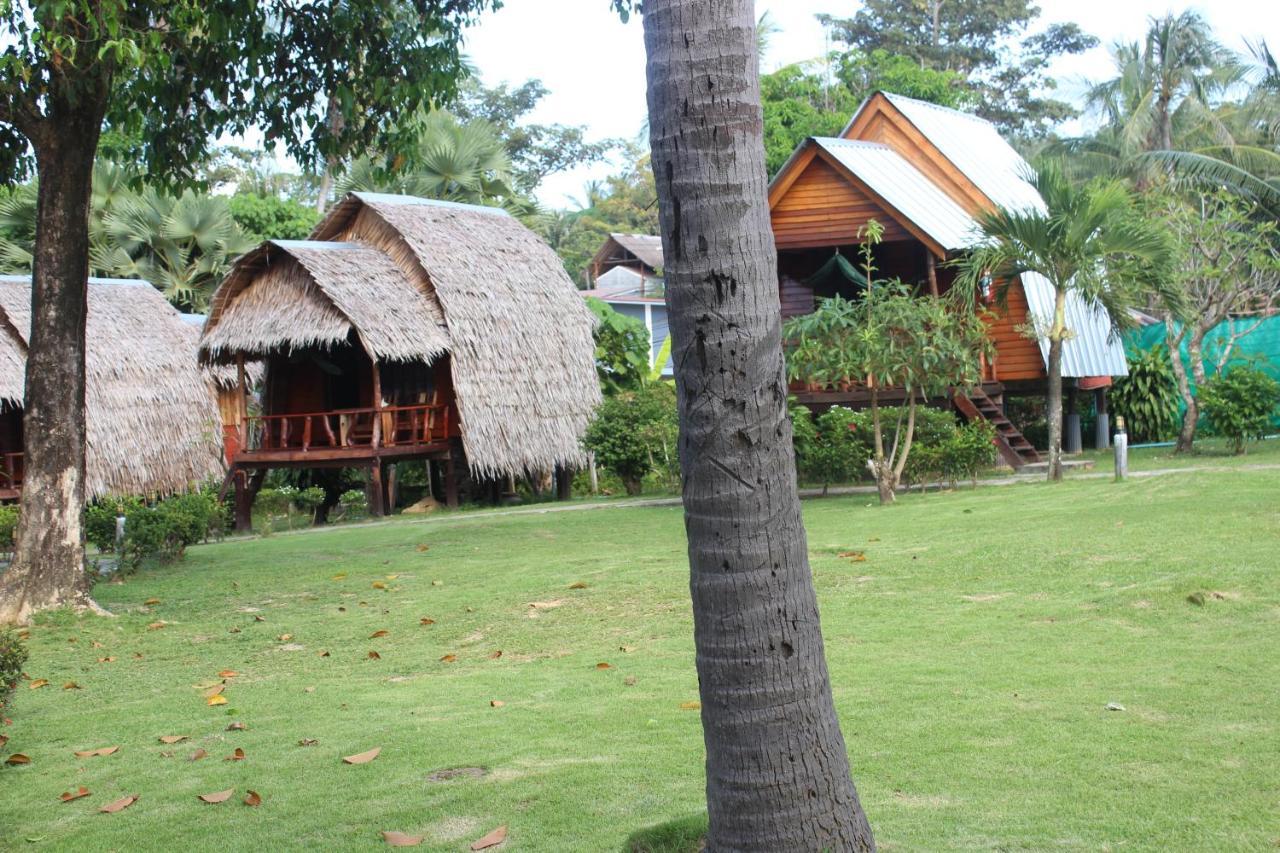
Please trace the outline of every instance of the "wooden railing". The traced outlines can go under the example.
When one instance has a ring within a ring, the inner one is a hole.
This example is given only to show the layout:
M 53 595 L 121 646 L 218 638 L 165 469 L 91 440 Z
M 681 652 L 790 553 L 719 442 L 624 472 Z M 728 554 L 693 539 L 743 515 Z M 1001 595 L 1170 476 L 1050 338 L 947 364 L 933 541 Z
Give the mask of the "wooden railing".
M 399 447 L 436 443 L 448 439 L 450 429 L 448 404 L 439 403 L 404 406 L 389 406 L 302 413 L 276 414 L 247 417 L 242 425 L 227 437 L 229 457 L 241 452 L 268 451 L 308 451 L 322 449 Z
M 24 457 L 23 452 L 11 452 L 3 454 L 3 458 L 0 462 L 0 488 L 7 489 L 20 489 L 23 481 Z

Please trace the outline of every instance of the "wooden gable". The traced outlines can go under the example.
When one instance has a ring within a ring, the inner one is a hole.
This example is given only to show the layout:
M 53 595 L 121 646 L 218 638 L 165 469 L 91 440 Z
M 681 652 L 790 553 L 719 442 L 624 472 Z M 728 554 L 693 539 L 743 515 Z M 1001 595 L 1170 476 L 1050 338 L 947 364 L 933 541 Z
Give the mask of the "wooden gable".
M 995 373 L 1001 381 L 1037 380 L 1047 376 L 1042 354 L 1038 343 L 1025 335 L 1023 329 L 1029 317 L 1029 306 L 1021 283 L 1015 283 L 1009 288 L 1007 296 L 1007 311 L 992 305 L 995 316 L 988 327 L 988 336 L 995 346 Z
M 771 218 L 776 246 L 780 250 L 855 244 L 860 242 L 859 231 L 873 217 L 885 228 L 884 241 L 916 240 L 909 225 L 858 182 L 824 157 L 815 148 L 809 148 L 788 170 L 789 174 L 781 176 L 770 194 Z

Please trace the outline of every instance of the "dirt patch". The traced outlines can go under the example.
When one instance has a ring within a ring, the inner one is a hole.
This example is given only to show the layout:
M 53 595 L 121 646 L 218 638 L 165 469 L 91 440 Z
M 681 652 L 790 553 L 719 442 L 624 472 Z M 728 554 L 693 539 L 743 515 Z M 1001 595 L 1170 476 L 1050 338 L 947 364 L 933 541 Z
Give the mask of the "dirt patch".
M 899 802 L 911 807 L 934 808 L 942 808 L 955 805 L 956 801 L 952 798 L 944 795 L 911 794 L 900 791 L 895 791 L 894 796 Z
M 428 827 L 428 832 L 443 841 L 451 842 L 474 835 L 479 831 L 480 825 L 478 819 L 467 817 L 450 817 L 437 822 Z
M 1139 599 L 1139 600 L 1132 602 L 1130 606 L 1139 609 L 1148 609 L 1152 607 L 1152 601 L 1145 599 Z
M 974 602 L 987 602 L 996 601 L 1008 597 L 1011 593 L 990 593 L 992 594 L 968 595 L 962 596 L 963 600 Z
M 434 771 L 426 777 L 427 781 L 435 783 L 448 781 L 456 779 L 472 779 L 481 778 L 489 774 L 488 769 L 481 767 L 457 767 L 455 768 L 446 768 Z

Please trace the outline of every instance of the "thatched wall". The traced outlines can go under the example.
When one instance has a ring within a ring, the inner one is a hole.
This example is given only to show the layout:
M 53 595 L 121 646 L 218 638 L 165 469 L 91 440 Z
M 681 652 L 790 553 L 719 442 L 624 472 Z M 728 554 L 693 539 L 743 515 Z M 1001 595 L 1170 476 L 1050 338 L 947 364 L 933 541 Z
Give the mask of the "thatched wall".
M 192 336 L 180 316 L 151 284 L 139 280 L 111 281 L 90 279 L 86 339 L 86 487 L 91 498 L 113 495 L 152 495 L 179 492 L 222 473 L 220 430 L 214 398 L 196 363 Z M 30 334 L 30 283 L 26 278 L 0 278 L 0 313 L 25 346 Z
M 215 295 L 201 342 L 202 361 L 228 364 L 240 353 L 252 358 L 312 348 L 326 348 L 345 343 L 353 330 L 368 353 L 383 361 L 429 361 L 449 349 L 439 305 L 421 283 L 411 280 L 382 252 L 357 244 L 270 241 L 239 259 Z
M 425 272 L 443 311 L 450 338 L 453 379 L 468 464 L 473 472 L 482 475 L 549 469 L 558 464 L 582 464 L 580 440 L 601 398 L 594 363 L 593 318 L 554 252 L 530 230 L 502 210 L 375 194 L 350 194 L 335 206 L 313 233 L 313 240 L 353 240 L 382 248 L 403 270 Z

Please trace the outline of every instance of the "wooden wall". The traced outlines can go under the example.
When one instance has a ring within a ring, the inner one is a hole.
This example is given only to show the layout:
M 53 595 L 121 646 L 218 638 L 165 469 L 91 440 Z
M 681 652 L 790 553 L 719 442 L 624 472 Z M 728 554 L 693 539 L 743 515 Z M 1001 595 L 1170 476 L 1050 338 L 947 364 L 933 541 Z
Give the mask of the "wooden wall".
M 995 367 L 999 381 L 1038 380 L 1047 376 L 1042 355 L 1038 344 L 1025 336 L 1019 327 L 1025 326 L 1029 319 L 1029 307 L 1021 284 L 1015 283 L 1008 291 L 1008 311 L 1001 311 L 995 306 L 991 307 L 999 314 L 990 327 L 990 336 L 994 343 L 997 351 Z
M 876 202 L 856 188 L 832 166 L 820 157 L 815 157 L 773 207 L 771 213 L 776 245 L 778 250 L 859 243 L 858 230 L 874 217 L 885 227 L 884 241 L 915 239 L 912 235 Z

